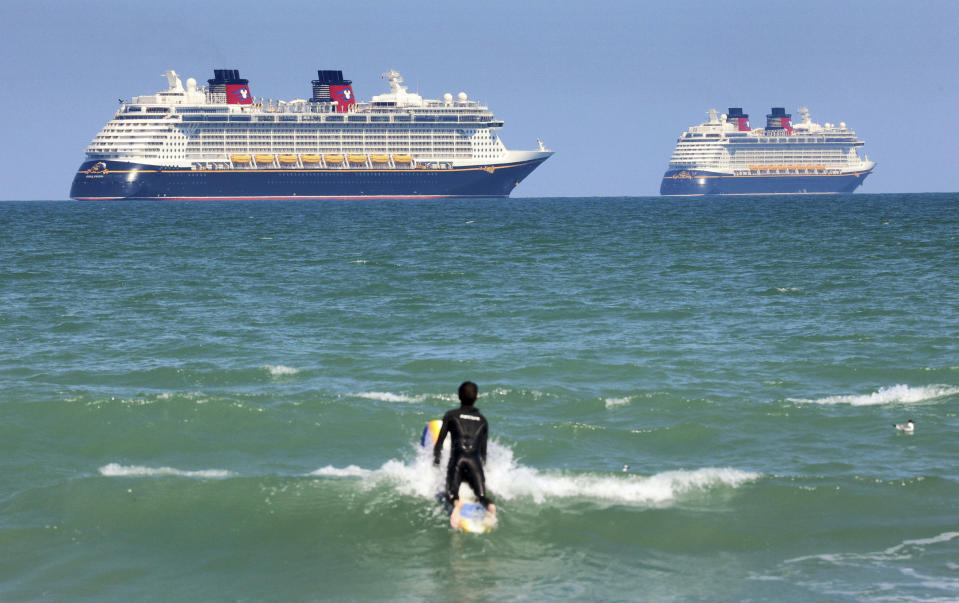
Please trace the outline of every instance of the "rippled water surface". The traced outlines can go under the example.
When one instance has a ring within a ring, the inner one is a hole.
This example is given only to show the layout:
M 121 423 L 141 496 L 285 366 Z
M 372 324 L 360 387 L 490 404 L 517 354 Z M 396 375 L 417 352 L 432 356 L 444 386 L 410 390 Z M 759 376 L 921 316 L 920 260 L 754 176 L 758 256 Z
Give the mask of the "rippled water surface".
M 947 601 L 959 594 L 959 196 L 919 194 L 702 199 L 626 198 L 260 203 L 0 202 L 0 600 L 538 600 L 542 599 L 724 601 Z M 452 533 L 434 497 L 441 480 L 417 445 L 422 426 L 455 404 L 455 389 L 464 378 L 480 383 L 480 407 L 492 425 L 488 486 L 501 510 L 499 528 L 484 536 Z M 893 428 L 911 417 L 918 427 L 911 436 Z

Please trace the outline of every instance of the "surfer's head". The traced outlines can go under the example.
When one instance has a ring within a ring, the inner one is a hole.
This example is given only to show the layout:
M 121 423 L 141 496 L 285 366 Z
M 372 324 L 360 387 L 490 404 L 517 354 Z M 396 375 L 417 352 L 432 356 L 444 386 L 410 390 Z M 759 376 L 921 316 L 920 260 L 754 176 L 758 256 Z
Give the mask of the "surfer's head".
M 474 405 L 478 395 L 478 388 L 476 384 L 470 381 L 464 381 L 459 387 L 458 394 L 461 404 L 469 406 Z

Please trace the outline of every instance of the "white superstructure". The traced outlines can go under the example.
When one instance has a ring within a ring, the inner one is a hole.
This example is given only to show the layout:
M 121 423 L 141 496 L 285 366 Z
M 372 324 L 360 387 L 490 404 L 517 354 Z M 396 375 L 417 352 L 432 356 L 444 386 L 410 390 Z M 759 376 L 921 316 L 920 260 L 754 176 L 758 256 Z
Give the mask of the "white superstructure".
M 175 71 L 167 71 L 168 89 L 151 95 L 136 96 L 122 106 L 86 148 L 87 160 L 106 160 L 198 170 L 294 168 L 351 169 L 414 169 L 422 166 L 437 169 L 506 164 L 542 159 L 552 154 L 541 145 L 538 151 L 509 151 L 496 132 L 504 125 L 486 106 L 470 98 L 463 92 L 433 100 L 408 92 L 399 73 L 392 70 L 384 74 L 391 91 L 345 107 L 334 101 L 317 102 L 300 99 L 285 101 L 251 97 L 246 104 L 230 104 L 222 91 L 198 86 L 196 80 L 190 77 L 184 86 Z
M 793 126 L 785 113 L 775 127 L 749 129 L 748 124 L 719 113 L 714 109 L 709 111 L 707 121 L 690 128 L 681 135 L 669 162 L 668 170 L 702 170 L 717 174 L 734 176 L 763 175 L 778 175 L 841 174 L 870 171 L 876 164 L 866 156 L 860 157 L 856 150 L 865 144 L 845 124 L 815 123 L 810 118 L 808 109 L 800 108 L 801 121 Z

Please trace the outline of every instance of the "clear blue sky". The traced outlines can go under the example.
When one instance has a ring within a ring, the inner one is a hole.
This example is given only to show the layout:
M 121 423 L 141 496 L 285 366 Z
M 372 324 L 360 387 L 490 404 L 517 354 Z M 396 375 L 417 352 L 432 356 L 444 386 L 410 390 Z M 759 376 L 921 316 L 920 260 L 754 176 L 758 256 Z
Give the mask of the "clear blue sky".
M 153 93 L 167 86 L 162 74 L 169 68 L 204 83 L 214 68 L 238 68 L 256 96 L 279 99 L 307 98 L 317 69 L 343 69 L 361 100 L 387 90 L 380 74 L 393 67 L 401 72 L 411 88 L 430 98 L 463 91 L 488 104 L 506 124 L 500 134 L 509 148 L 532 149 L 540 137 L 557 153 L 514 191 L 514 197 L 655 195 L 677 136 L 688 126 L 702 121 L 708 108 L 744 107 L 757 125 L 771 106 L 809 107 L 816 122 L 847 122 L 866 142 L 865 151 L 879 165 L 860 192 L 959 191 L 959 139 L 954 128 L 959 108 L 959 1 L 669 1 L 643 2 L 487 0 L 480 2 L 253 1 L 3 1 L 0 5 L 0 50 L 4 62 L 0 102 L 5 120 L 0 151 L 2 199 L 65 199 L 86 146 L 116 109 L 118 98 Z

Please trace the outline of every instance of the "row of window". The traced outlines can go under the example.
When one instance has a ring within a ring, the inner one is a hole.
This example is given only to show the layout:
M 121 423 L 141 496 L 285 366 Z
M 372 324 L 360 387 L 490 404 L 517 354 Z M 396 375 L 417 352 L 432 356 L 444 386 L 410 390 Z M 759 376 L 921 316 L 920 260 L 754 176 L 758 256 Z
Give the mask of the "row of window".
M 205 131 L 228 129 L 251 131 L 279 129 L 310 132 L 319 131 L 336 131 L 344 129 L 345 124 L 284 123 L 274 122 L 265 123 L 251 122 L 238 123 L 228 122 L 223 118 L 216 119 L 208 127 L 198 123 L 192 123 L 194 120 L 184 118 L 184 122 L 173 122 L 177 127 L 198 127 Z M 377 131 L 385 132 L 396 131 L 427 131 L 431 129 L 438 131 L 448 131 L 455 129 L 465 132 L 472 132 L 498 126 L 497 124 L 470 124 L 470 128 L 457 128 L 451 125 L 446 127 L 435 124 L 416 123 L 402 124 L 374 124 L 350 126 L 347 131 L 360 131 L 364 132 Z M 106 127 L 117 126 L 123 126 L 131 128 L 140 128 L 158 124 L 132 124 L 112 122 Z
M 322 122 L 314 116 L 302 119 L 297 115 L 258 115 L 254 116 L 244 115 L 183 115 L 180 119 L 184 122 L 244 122 L 245 126 L 249 122 L 273 123 L 278 122 L 309 122 L 313 125 L 319 123 L 332 123 L 336 124 L 349 123 L 363 124 L 367 123 L 386 124 L 391 123 L 391 118 L 386 116 L 369 116 L 361 115 L 337 116 L 333 115 L 325 117 Z M 483 122 L 478 117 L 472 116 L 438 115 L 440 116 L 424 115 L 405 116 L 397 115 L 392 117 L 392 122 L 399 123 L 406 127 L 411 123 L 469 123 L 483 128 Z M 164 116 L 144 115 L 129 115 L 125 114 L 115 117 L 122 120 L 139 119 L 151 119 Z M 492 125 L 491 117 L 485 120 Z
M 447 135 L 432 136 L 428 135 L 370 135 L 366 136 L 352 135 L 332 135 L 309 136 L 299 135 L 295 136 L 289 135 L 248 134 L 228 134 L 224 135 L 210 134 L 203 134 L 193 139 L 208 140 L 215 139 L 220 140 L 224 138 L 228 140 L 247 140 L 256 141 L 265 140 L 290 141 L 294 140 L 302 141 L 357 140 L 439 140 L 454 141 L 467 140 L 462 137 Z M 167 137 L 151 137 L 157 139 L 164 139 Z

